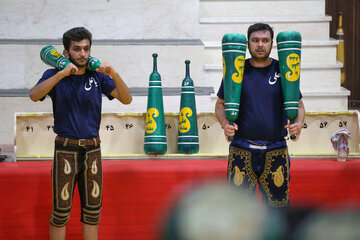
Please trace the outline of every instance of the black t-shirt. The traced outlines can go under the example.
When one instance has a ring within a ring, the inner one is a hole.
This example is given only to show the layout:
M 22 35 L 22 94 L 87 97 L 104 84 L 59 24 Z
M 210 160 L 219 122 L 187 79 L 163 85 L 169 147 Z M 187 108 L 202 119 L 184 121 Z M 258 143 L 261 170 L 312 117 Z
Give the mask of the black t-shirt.
M 99 129 L 101 120 L 102 94 L 105 94 L 110 100 L 114 98 L 110 94 L 116 87 L 114 82 L 111 77 L 101 73 L 87 70 L 83 75 L 71 75 L 64 78 L 56 84 L 48 94 L 51 98 L 53 103 L 54 121 L 54 132 L 60 136 L 63 137 L 75 139 L 86 139 L 95 137 L 99 135 Z M 45 71 L 42 77 L 37 84 L 41 83 L 56 74 L 59 71 L 56 69 L 50 69 Z

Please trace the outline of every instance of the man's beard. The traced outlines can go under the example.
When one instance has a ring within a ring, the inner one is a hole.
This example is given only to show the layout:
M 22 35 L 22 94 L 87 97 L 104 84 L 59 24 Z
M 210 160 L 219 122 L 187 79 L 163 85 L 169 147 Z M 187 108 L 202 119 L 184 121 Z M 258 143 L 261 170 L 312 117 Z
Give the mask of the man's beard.
M 252 58 L 256 60 L 267 60 L 269 57 L 271 52 L 271 48 L 269 52 L 265 52 L 264 50 L 264 55 L 258 55 L 256 52 L 256 50 L 252 51 L 249 47 L 249 51 Z
M 87 60 L 85 64 L 80 64 L 75 60 L 77 59 L 74 59 L 71 55 L 69 51 L 68 55 L 69 53 L 69 59 L 72 63 L 78 67 L 85 67 L 87 63 Z

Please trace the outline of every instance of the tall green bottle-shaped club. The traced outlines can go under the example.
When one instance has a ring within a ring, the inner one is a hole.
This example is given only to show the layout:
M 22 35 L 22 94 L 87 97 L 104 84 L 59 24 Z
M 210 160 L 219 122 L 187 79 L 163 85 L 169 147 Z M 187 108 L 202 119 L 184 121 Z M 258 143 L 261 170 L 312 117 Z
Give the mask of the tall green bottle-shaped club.
M 180 107 L 179 119 L 178 140 L 178 152 L 188 154 L 194 154 L 199 152 L 199 142 L 197 122 L 197 117 L 194 86 L 193 80 L 190 77 L 190 60 L 185 60 L 186 67 L 186 71 L 185 78 L 182 82 L 181 98 Z
M 157 71 L 157 56 L 159 56 L 155 53 L 151 56 L 153 56 L 153 71 L 150 76 L 149 83 L 148 94 L 147 111 L 146 116 L 145 129 L 144 150 L 146 154 L 165 154 L 167 150 L 167 142 L 165 126 L 165 122 L 163 106 L 163 97 L 162 92 L 161 79 L 160 75 Z
M 232 125 L 238 117 L 240 104 L 241 90 L 243 78 L 244 70 L 247 41 L 245 35 L 241 34 L 234 33 L 224 34 L 222 41 L 223 70 L 224 91 L 225 103 L 225 115 L 230 124 Z M 229 137 L 229 140 L 233 140 L 233 137 Z
M 63 56 L 55 47 L 51 46 L 46 46 L 45 48 L 44 46 L 40 52 L 40 57 L 43 62 L 58 69 L 59 70 L 63 70 L 70 62 L 70 60 Z
M 294 123 L 298 115 L 299 103 L 299 96 L 300 76 L 301 54 L 301 33 L 294 31 L 288 31 L 284 32 L 281 32 L 276 36 L 279 62 L 283 95 L 284 101 L 285 112 L 287 117 L 290 121 L 290 123 Z M 291 136 L 291 139 L 295 139 L 297 136 Z

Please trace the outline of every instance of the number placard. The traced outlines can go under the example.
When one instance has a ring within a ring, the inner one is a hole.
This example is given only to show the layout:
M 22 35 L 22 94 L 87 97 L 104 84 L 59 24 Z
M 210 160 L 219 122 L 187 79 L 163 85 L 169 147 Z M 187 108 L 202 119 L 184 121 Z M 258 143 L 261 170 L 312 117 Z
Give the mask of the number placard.
M 331 135 L 338 130 L 345 129 L 351 133 L 351 140 L 349 141 L 350 153 L 359 153 L 359 128 L 357 112 L 342 112 L 340 113 L 307 113 L 299 141 L 294 142 L 288 139 L 289 153 L 293 155 L 333 155 L 336 153 L 333 148 L 330 139 Z M 131 113 L 127 114 L 103 113 L 100 128 L 100 134 L 103 157 L 130 156 L 145 156 L 144 150 L 145 118 L 145 114 L 135 114 Z M 53 154 L 55 134 L 53 131 L 53 117 L 52 113 L 36 113 L 32 114 L 24 113 L 17 113 L 15 118 L 16 120 L 16 158 L 24 159 L 37 157 L 52 158 Z M 228 152 L 228 143 L 225 139 L 223 130 L 217 120 L 215 114 L 211 113 L 202 113 L 197 115 L 198 130 L 200 147 L 198 155 L 212 155 L 227 156 Z M 173 154 L 177 154 L 178 115 L 173 113 L 167 113 L 165 116 L 165 126 L 168 146 L 166 155 Z
M 337 153 L 333 148 L 332 144 L 330 140 L 332 134 L 341 129 L 347 129 L 351 134 L 351 139 L 349 142 L 350 153 L 359 153 L 359 134 L 358 113 L 350 111 L 349 112 L 319 113 L 307 113 L 305 119 L 304 124 L 299 141 L 295 142 L 288 140 L 289 152 L 295 155 L 332 155 Z

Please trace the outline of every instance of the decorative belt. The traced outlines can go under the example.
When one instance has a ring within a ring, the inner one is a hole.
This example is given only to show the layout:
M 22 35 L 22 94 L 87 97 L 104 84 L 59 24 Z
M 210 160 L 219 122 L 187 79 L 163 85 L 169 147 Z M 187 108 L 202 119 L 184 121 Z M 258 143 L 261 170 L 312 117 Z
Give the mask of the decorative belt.
M 256 140 L 251 140 L 239 138 L 236 138 L 232 141 L 231 146 L 247 149 L 250 150 L 272 150 L 286 147 L 286 140 L 276 140 L 270 141 L 260 140 L 254 141 Z
M 265 145 L 261 145 L 249 144 L 249 148 L 256 149 L 266 150 L 267 148 L 267 146 Z
M 99 145 L 101 141 L 100 142 L 100 138 L 98 135 L 96 138 L 86 139 L 74 139 L 66 138 L 58 136 L 56 136 L 55 141 L 62 143 L 65 147 L 68 143 L 69 144 L 80 146 L 95 146 Z

